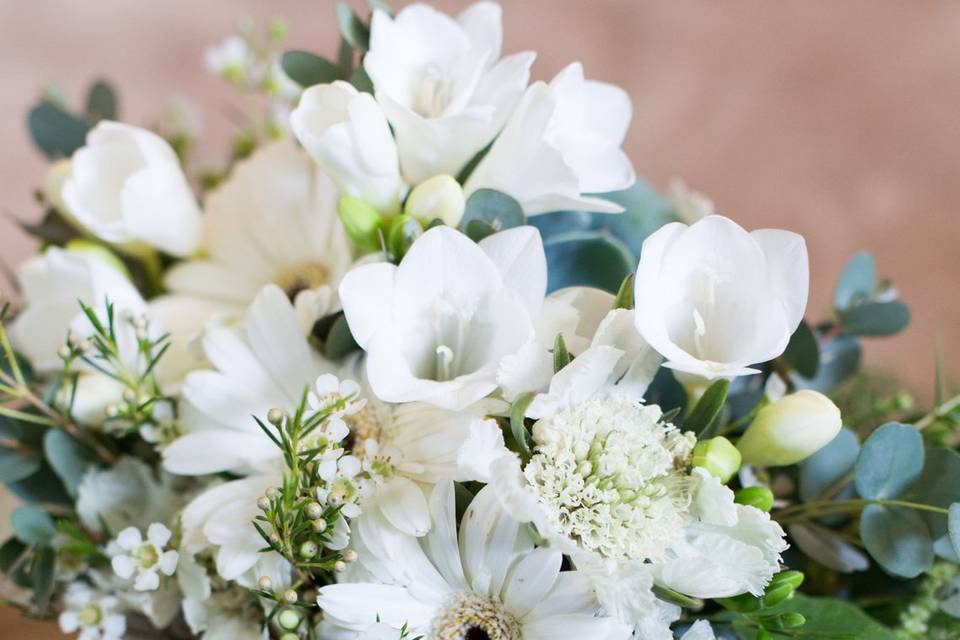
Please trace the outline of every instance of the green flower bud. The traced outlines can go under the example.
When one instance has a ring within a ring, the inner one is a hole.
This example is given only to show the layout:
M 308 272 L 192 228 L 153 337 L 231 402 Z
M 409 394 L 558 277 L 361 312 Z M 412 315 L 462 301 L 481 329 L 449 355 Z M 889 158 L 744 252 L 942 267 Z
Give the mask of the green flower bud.
M 462 187 L 454 178 L 448 175 L 437 175 L 421 183 L 412 190 L 406 201 L 404 209 L 405 213 L 417 219 L 425 225 L 436 219 L 440 219 L 448 226 L 455 227 L 460 223 L 465 207 L 465 198 Z
M 340 199 L 338 209 L 340 218 L 347 234 L 357 247 L 364 251 L 375 251 L 381 248 L 380 239 L 380 234 L 384 226 L 384 219 L 376 209 L 364 201 L 354 197 L 346 196 Z
M 773 505 L 774 498 L 773 494 L 767 487 L 755 486 L 741 489 L 735 493 L 735 502 L 741 504 L 751 506 L 765 512 L 769 512 Z
M 319 551 L 319 547 L 314 541 L 308 541 L 301 544 L 299 551 L 300 556 L 307 559 L 315 557 Z
M 787 570 L 776 574 L 771 580 L 768 588 L 785 584 L 792 586 L 795 589 L 799 588 L 804 582 L 805 576 L 801 571 L 793 570 Z
M 290 604 L 296 603 L 298 599 L 298 595 L 296 591 L 292 589 L 289 589 L 283 592 L 283 600 Z
M 279 640 L 300 640 L 300 638 L 297 634 L 288 632 L 289 633 L 285 633 L 281 636 L 280 636 Z
M 798 571 L 784 571 L 773 577 L 767 586 L 764 593 L 763 599 L 765 607 L 771 607 L 791 597 L 795 591 L 803 582 L 804 578 L 804 574 Z
M 739 469 L 741 464 L 741 456 L 737 449 L 725 437 L 716 437 L 698 442 L 693 450 L 692 459 L 692 466 L 706 469 L 710 474 L 718 478 L 725 485 Z
M 279 624 L 283 629 L 290 630 L 296 629 L 301 624 L 301 616 L 295 611 L 291 609 L 285 609 L 280 612 L 277 619 Z
M 766 466 L 777 466 L 792 465 L 805 459 L 832 441 L 842 427 L 840 411 L 832 401 L 822 394 L 811 390 L 802 390 L 786 396 L 760 410 L 754 421 L 739 441 L 737 447 L 742 455 L 744 463 Z
M 806 620 L 805 616 L 796 612 L 789 612 L 781 615 L 780 620 L 784 628 L 794 628 L 803 626 L 805 624 Z
M 69 252 L 90 257 L 95 258 L 107 264 L 125 276 L 129 277 L 129 272 L 127 268 L 118 256 L 101 244 L 87 240 L 81 239 L 75 239 L 68 242 L 65 247 Z
M 399 262 L 416 239 L 424 232 L 420 222 L 408 215 L 403 214 L 393 218 L 388 225 L 387 240 L 387 246 L 388 250 L 393 257 L 395 261 Z

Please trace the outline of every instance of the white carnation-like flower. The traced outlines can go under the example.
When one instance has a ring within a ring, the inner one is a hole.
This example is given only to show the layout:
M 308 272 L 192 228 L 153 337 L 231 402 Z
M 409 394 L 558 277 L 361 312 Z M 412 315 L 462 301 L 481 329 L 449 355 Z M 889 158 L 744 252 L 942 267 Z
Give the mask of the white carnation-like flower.
M 59 615 L 58 622 L 61 631 L 66 634 L 79 632 L 78 640 L 122 640 L 126 632 L 126 618 L 117 611 L 119 605 L 117 598 L 99 593 L 83 582 L 74 582 L 69 585 L 64 596 L 64 611 Z
M 180 554 L 174 550 L 165 550 L 172 534 L 164 524 L 155 522 L 148 526 L 146 540 L 138 528 L 129 527 L 120 532 L 115 542 L 120 551 L 111 557 L 111 564 L 116 575 L 123 579 L 134 579 L 134 589 L 138 591 L 150 591 L 158 589 L 160 585 L 160 574 L 170 576 L 175 573 Z

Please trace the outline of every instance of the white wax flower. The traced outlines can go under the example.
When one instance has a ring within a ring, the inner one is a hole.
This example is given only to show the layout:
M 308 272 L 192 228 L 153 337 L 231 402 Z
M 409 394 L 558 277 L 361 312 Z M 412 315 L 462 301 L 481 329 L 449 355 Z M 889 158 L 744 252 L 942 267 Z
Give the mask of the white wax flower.
M 111 558 L 111 564 L 116 575 L 123 579 L 134 579 L 134 589 L 138 591 L 156 591 L 160 585 L 160 574 L 171 576 L 176 571 L 179 555 L 177 551 L 165 549 L 172 535 L 170 530 L 163 524 L 154 522 L 148 526 L 146 540 L 139 529 L 135 527 L 129 527 L 120 532 L 114 544 L 121 550 Z
M 99 593 L 83 582 L 75 582 L 68 585 L 64 597 L 64 609 L 59 616 L 58 623 L 61 631 L 67 635 L 79 632 L 78 640 L 122 640 L 126 632 L 126 618 L 117 611 L 119 605 L 117 598 Z
M 632 108 L 629 98 L 623 90 L 612 85 L 584 79 L 582 65 L 575 63 L 562 70 L 548 85 L 541 82 L 534 83 L 526 92 L 502 132 L 466 182 L 465 191 L 468 195 L 480 188 L 492 188 L 509 194 L 518 200 L 528 215 L 566 209 L 619 213 L 623 208 L 607 200 L 583 195 L 625 189 L 635 182 L 635 174 L 631 163 L 621 148 L 631 118 Z
M 337 81 L 331 84 L 316 85 L 304 91 L 290 119 L 293 132 L 307 151 L 336 185 L 341 195 L 359 198 L 383 212 L 392 213 L 397 211 L 406 187 L 400 176 L 396 145 L 382 110 L 370 94 L 358 92 L 349 82 Z
M 546 285 L 546 262 L 539 233 L 532 227 L 516 228 L 489 236 L 478 245 L 462 234 L 447 227 L 435 227 L 416 241 L 398 266 L 382 263 L 360 266 L 349 272 L 341 283 L 340 296 L 351 331 L 358 344 L 367 351 L 366 373 L 374 395 L 388 402 L 424 401 L 448 409 L 461 409 L 491 393 L 496 387 L 496 374 L 500 361 L 534 338 L 532 319 L 542 307 Z
M 692 225 L 669 223 L 644 240 L 635 283 L 635 318 L 638 331 L 650 345 L 667 359 L 665 365 L 677 371 L 708 379 L 729 378 L 758 372 L 749 366 L 780 356 L 803 316 L 808 294 L 808 263 L 805 242 L 797 233 L 766 228 L 749 233 L 728 218 L 713 215 L 706 217 Z
M 841 413 L 835 404 L 821 393 L 811 390 L 801 390 L 785 396 L 760 410 L 753 422 L 736 444 L 746 464 L 773 466 L 793 465 L 809 457 L 833 440 L 842 427 Z
M 403 175 L 409 183 L 421 182 L 437 174 L 456 175 L 469 160 L 489 143 L 500 130 L 527 84 L 534 53 L 520 53 L 500 59 L 502 34 L 500 5 L 490 2 L 481 2 L 471 6 L 454 19 L 422 3 L 403 8 L 394 18 L 379 10 L 375 11 L 371 23 L 369 52 L 364 56 L 364 67 L 373 83 L 376 96 L 395 131 Z
M 86 145 L 73 154 L 69 176 L 63 184 L 62 198 L 71 215 L 96 236 L 108 242 L 120 245 L 143 243 L 179 257 L 190 255 L 197 248 L 200 238 L 201 214 L 195 198 L 173 150 L 165 140 L 147 130 L 111 121 L 102 121 L 88 133 Z

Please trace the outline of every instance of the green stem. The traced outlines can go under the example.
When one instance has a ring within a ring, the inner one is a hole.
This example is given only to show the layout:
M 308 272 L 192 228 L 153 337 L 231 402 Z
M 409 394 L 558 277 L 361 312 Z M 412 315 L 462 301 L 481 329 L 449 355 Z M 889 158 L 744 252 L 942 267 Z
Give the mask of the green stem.
M 57 426 L 55 422 L 46 417 L 28 413 L 7 407 L 0 406 L 0 415 L 8 417 L 17 420 L 49 427 L 53 427 Z
M 896 499 L 849 499 L 845 500 L 822 500 L 785 508 L 773 515 L 777 521 L 783 523 L 794 521 L 801 521 L 824 516 L 858 512 L 867 506 L 874 504 L 885 506 L 907 508 L 946 515 L 949 510 L 937 506 Z
M 145 269 L 148 283 L 152 294 L 158 295 L 164 291 L 162 274 L 163 270 L 159 254 L 152 249 L 143 253 L 140 257 Z
M 15 354 L 4 327 L 0 324 L 0 346 L 3 349 L 11 371 L 18 385 L 23 387 L 26 383 Z
M 916 429 L 921 430 L 930 426 L 938 419 L 950 413 L 960 407 L 960 393 L 936 407 L 929 413 L 915 423 Z

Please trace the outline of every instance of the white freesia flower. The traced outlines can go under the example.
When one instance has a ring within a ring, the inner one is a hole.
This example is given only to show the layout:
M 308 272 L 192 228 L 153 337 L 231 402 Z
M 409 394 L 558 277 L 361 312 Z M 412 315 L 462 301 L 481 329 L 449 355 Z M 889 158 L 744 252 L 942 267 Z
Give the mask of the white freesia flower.
M 122 640 L 126 632 L 126 619 L 122 614 L 117 612 L 118 606 L 117 598 L 99 593 L 85 583 L 75 582 L 69 585 L 64 596 L 64 609 L 58 619 L 60 630 L 66 634 L 79 633 L 78 640 Z
M 415 4 L 402 9 L 394 18 L 379 10 L 375 11 L 371 23 L 369 52 L 364 56 L 364 67 L 373 83 L 377 100 L 382 106 L 395 132 L 404 178 L 413 185 L 437 174 L 455 174 L 498 133 L 527 85 L 534 53 L 515 54 L 500 60 L 502 35 L 500 6 L 491 2 L 481 2 L 471 6 L 454 19 L 425 4 Z
M 103 120 L 88 133 L 86 145 L 74 153 L 71 164 L 71 173 L 63 185 L 62 197 L 71 215 L 96 236 L 108 242 L 120 245 L 143 243 L 177 256 L 187 256 L 197 248 L 200 237 L 200 210 L 175 153 L 167 142 L 152 132 L 129 125 Z
M 118 531 L 131 525 L 145 530 L 152 522 L 169 521 L 182 504 L 179 494 L 175 490 L 172 476 L 161 472 L 159 478 L 147 464 L 136 458 L 124 456 L 112 467 L 105 469 L 91 467 L 83 477 L 78 488 L 76 510 L 82 524 L 90 531 L 101 531 L 104 524 L 112 531 Z
M 606 200 L 582 195 L 626 189 L 635 181 L 634 167 L 621 149 L 633 108 L 626 93 L 612 85 L 584 79 L 581 64 L 575 63 L 562 70 L 548 85 L 541 82 L 534 83 L 525 93 L 500 135 L 466 182 L 465 191 L 468 195 L 480 188 L 491 188 L 507 193 L 518 200 L 528 215 L 566 209 L 612 212 L 622 212 L 622 207 Z
M 304 91 L 290 119 L 292 129 L 298 140 L 336 185 L 341 195 L 357 197 L 383 212 L 391 213 L 397 211 L 406 187 L 400 175 L 396 144 L 382 110 L 370 94 L 358 92 L 349 82 L 337 81 L 331 84 L 316 85 Z
M 749 233 L 732 221 L 722 216 L 708 216 L 689 226 L 678 222 L 665 225 L 645 240 L 636 276 L 635 291 L 635 315 L 637 329 L 647 342 L 667 359 L 666 366 L 680 372 L 709 379 L 757 373 L 749 365 L 765 362 L 780 355 L 803 316 L 808 294 L 808 266 L 806 246 L 802 237 L 788 231 L 765 229 Z
M 450 409 L 461 409 L 491 393 L 496 387 L 496 373 L 501 360 L 535 338 L 531 319 L 541 311 L 546 287 L 546 262 L 538 231 L 530 227 L 516 228 L 487 237 L 478 246 L 461 233 L 446 227 L 435 227 L 416 241 L 398 266 L 383 263 L 364 265 L 349 272 L 341 283 L 340 296 L 351 331 L 360 346 L 367 351 L 366 374 L 375 396 L 390 402 L 422 401 Z
M 111 564 L 116 575 L 125 580 L 134 578 L 133 588 L 138 591 L 153 591 L 160 587 L 160 574 L 171 576 L 176 571 L 179 555 L 176 550 L 165 550 L 173 533 L 163 524 L 155 522 L 148 525 L 146 540 L 137 527 L 128 527 L 120 532 L 115 542 L 116 547 L 120 550 L 111 558 Z
M 205 257 L 175 265 L 166 275 L 166 285 L 175 292 L 221 303 L 228 309 L 237 310 L 249 304 L 265 284 L 273 283 L 279 286 L 298 307 L 316 305 L 318 296 L 327 291 L 325 300 L 332 307 L 331 293 L 350 264 L 350 247 L 336 213 L 337 193 L 331 182 L 290 139 L 273 142 L 260 148 L 249 158 L 237 164 L 228 179 L 206 197 L 203 240 Z
M 503 511 L 491 486 L 479 491 L 461 521 L 458 542 L 453 485 L 448 482 L 437 484 L 430 497 L 431 531 L 421 540 L 398 532 L 392 528 L 367 519 L 356 532 L 358 563 L 368 579 L 364 582 L 343 583 L 322 587 L 317 601 L 333 622 L 352 631 L 365 631 L 379 622 L 397 629 L 407 624 L 412 636 L 427 635 L 432 638 L 479 637 L 533 640 L 587 638 L 600 640 L 629 637 L 631 629 L 610 618 L 596 615 L 598 605 L 587 580 L 576 571 L 561 571 L 561 554 L 557 549 L 535 548 L 527 530 Z
M 812 455 L 831 442 L 842 428 L 841 411 L 827 396 L 812 390 L 804 389 L 785 396 L 762 408 L 750 426 L 738 441 L 737 446 L 745 464 L 780 466 L 796 464 Z

